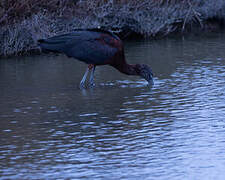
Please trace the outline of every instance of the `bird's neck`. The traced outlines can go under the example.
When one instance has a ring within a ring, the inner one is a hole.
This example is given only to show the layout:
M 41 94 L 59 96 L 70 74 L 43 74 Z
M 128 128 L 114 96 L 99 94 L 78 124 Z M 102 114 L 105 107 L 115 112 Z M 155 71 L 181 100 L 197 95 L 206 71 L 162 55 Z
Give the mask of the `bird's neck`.
M 122 73 L 126 74 L 127 75 L 138 75 L 137 71 L 136 70 L 136 65 L 134 64 L 127 64 L 125 60 L 124 63 L 120 64 L 116 66 L 112 66 L 114 67 Z

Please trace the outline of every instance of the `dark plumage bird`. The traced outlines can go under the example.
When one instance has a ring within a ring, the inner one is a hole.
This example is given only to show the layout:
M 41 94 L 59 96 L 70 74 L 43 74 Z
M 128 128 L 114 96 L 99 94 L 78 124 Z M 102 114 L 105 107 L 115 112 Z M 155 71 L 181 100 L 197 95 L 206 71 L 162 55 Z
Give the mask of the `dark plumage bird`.
M 109 65 L 115 68 L 122 73 L 129 75 L 136 75 L 140 76 L 149 82 L 149 84 L 153 84 L 153 76 L 151 68 L 147 65 L 143 64 L 128 64 L 125 59 L 124 50 L 123 44 L 119 37 L 114 34 L 110 32 L 97 29 L 92 29 L 82 30 L 78 29 L 71 33 L 56 36 L 46 39 L 42 39 L 38 40 L 40 46 L 43 50 L 52 52 L 63 53 L 67 55 L 68 57 L 72 57 L 77 59 L 88 64 L 88 67 L 80 83 L 80 87 L 84 87 L 87 76 L 89 71 L 91 71 L 90 79 L 89 81 L 90 85 L 93 85 L 95 67 L 99 65 Z

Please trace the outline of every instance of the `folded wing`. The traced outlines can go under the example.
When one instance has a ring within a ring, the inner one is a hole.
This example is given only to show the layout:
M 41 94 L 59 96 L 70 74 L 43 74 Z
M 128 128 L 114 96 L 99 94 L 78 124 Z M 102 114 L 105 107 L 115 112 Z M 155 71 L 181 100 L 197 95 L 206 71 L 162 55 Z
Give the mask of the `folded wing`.
M 79 30 L 72 33 L 65 34 L 57 36 L 52 37 L 47 39 L 43 39 L 38 41 L 41 48 L 48 51 L 62 53 L 66 54 L 69 57 L 73 57 L 79 60 L 89 64 L 94 64 L 99 65 L 107 63 L 118 51 L 117 43 L 113 43 L 120 40 L 118 37 L 109 33 L 106 33 L 99 31 Z

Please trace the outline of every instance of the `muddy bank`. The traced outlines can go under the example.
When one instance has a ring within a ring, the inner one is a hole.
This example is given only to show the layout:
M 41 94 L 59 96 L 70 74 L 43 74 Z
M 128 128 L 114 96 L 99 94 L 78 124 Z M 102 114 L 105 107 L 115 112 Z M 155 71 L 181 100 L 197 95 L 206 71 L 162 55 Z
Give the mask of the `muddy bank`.
M 10 0 L 0 1 L 0 56 L 20 55 L 32 52 L 38 52 L 37 41 L 38 39 L 72 31 L 78 28 L 95 28 L 100 27 L 107 30 L 112 30 L 119 34 L 122 38 L 128 38 L 136 36 L 148 38 L 149 37 L 164 36 L 176 32 L 180 33 L 184 32 L 199 31 L 208 31 L 221 29 L 224 25 L 225 15 L 225 1 L 221 0 L 215 1 L 207 0 L 203 1 L 199 0 L 144 0 L 140 1 L 116 0 L 99 0 L 95 1 L 87 0 L 81 0 L 77 1 L 71 0 L 50 0 L 47 2 L 43 0 L 24 0 L 17 2 Z

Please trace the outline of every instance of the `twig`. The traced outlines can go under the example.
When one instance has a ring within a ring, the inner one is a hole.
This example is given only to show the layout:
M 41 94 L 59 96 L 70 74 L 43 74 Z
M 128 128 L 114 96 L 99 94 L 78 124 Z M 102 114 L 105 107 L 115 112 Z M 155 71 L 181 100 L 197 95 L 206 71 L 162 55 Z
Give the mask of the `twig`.
M 193 6 L 190 1 L 191 0 L 188 0 L 189 8 L 188 12 L 186 16 L 182 27 L 182 31 L 184 31 L 185 25 L 187 20 L 190 13 L 193 12 L 194 16 L 198 21 L 202 29 L 203 26 L 201 18 L 200 19 L 201 14 L 196 11 L 193 7 Z

